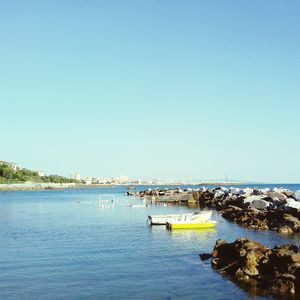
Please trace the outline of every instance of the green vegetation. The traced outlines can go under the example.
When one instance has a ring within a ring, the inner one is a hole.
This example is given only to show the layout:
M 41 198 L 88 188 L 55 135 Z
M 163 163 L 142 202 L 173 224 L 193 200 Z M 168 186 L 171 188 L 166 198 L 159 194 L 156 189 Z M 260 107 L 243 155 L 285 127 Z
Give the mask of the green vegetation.
M 11 166 L 4 164 L 0 164 L 0 184 L 9 183 L 21 183 L 26 182 L 43 183 L 80 183 L 80 181 L 72 179 L 69 179 L 65 177 L 57 175 L 41 176 L 40 177 L 37 171 L 33 171 L 23 168 L 22 169 L 18 168 L 15 171 Z

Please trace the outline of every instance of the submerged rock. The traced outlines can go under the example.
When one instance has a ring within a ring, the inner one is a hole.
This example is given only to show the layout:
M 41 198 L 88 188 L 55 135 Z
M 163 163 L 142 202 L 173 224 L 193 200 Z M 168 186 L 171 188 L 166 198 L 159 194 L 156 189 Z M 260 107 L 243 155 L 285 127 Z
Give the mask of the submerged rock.
M 217 241 L 211 255 L 211 263 L 212 267 L 221 273 L 229 276 L 234 280 L 244 285 L 242 286 L 258 289 L 264 289 L 264 293 L 277 294 L 296 294 L 300 296 L 300 252 L 298 246 L 290 245 L 278 246 L 273 248 L 269 248 L 255 241 L 245 238 L 241 238 L 232 243 L 222 240 Z M 210 259 L 209 255 L 205 253 L 201 258 Z
M 211 258 L 212 256 L 212 254 L 208 253 L 203 253 L 199 255 L 201 259 L 202 260 L 206 260 Z

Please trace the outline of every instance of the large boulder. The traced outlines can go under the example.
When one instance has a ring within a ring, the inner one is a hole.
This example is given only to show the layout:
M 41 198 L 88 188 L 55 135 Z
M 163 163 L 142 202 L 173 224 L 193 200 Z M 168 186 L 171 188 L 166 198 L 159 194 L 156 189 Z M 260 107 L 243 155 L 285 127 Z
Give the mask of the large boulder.
M 235 277 L 239 280 L 248 280 L 250 276 L 255 276 L 259 274 L 258 265 L 259 261 L 267 250 L 267 248 L 258 242 L 252 241 L 247 238 L 241 238 L 232 243 L 228 243 L 223 240 L 218 240 L 216 244 L 212 253 L 212 266 L 216 269 L 220 271 Z
M 270 206 L 271 203 L 265 200 L 265 196 L 261 195 L 251 195 L 253 196 L 246 197 L 244 200 L 244 202 L 245 204 L 258 209 L 265 209 Z
M 229 196 L 224 200 L 223 205 L 223 209 L 228 208 L 230 206 L 234 206 L 242 208 L 246 207 L 245 206 L 244 201 L 244 197 L 242 196 Z
M 268 193 L 268 196 L 272 198 L 274 200 L 285 201 L 287 198 L 288 197 L 284 194 L 280 192 L 276 192 L 272 191 Z
M 217 199 L 223 197 L 225 194 L 226 193 L 222 190 L 217 190 L 214 194 L 214 198 Z
M 245 238 L 241 238 L 231 243 L 221 239 L 217 241 L 211 255 L 207 254 L 201 255 L 202 260 L 212 258 L 211 263 L 212 267 L 223 274 L 228 275 L 235 281 L 242 283 L 240 286 L 259 292 L 265 295 L 282 294 L 295 294 L 300 297 L 300 252 L 298 246 L 290 245 L 278 246 L 271 249 L 255 241 Z
M 261 193 L 265 195 L 268 195 L 271 191 L 271 189 L 269 188 L 265 188 L 261 190 Z
M 250 207 L 252 207 L 258 209 L 265 209 L 271 205 L 271 203 L 265 200 L 261 199 L 256 199 L 258 200 L 254 200 L 250 203 Z
M 294 208 L 298 210 L 300 209 L 300 202 L 295 200 L 292 198 L 288 198 L 286 201 L 285 208 Z
M 252 195 L 253 189 L 251 188 L 245 188 L 244 190 L 243 188 L 243 193 L 244 197 L 248 197 Z
M 239 195 L 243 194 L 243 191 L 241 189 L 235 188 L 230 188 L 229 193 L 230 191 L 230 194 L 239 196 Z

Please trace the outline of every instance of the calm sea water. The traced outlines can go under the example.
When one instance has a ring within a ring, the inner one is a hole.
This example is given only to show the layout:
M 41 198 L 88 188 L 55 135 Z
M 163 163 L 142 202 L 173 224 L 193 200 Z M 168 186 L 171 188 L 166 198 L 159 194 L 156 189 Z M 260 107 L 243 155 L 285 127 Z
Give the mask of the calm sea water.
M 0 299 L 179 299 L 247 299 L 251 297 L 229 280 L 212 270 L 209 261 L 201 262 L 198 256 L 200 252 L 210 252 L 218 238 L 230 241 L 242 236 L 247 236 L 270 246 L 286 243 L 300 244 L 300 238 L 281 236 L 273 232 L 259 232 L 242 228 L 223 219 L 215 212 L 213 218 L 218 221 L 217 229 L 205 230 L 182 230 L 170 232 L 163 227 L 148 227 L 146 221 L 148 214 L 172 213 L 182 213 L 194 211 L 184 207 L 174 207 L 152 206 L 148 208 L 129 208 L 128 203 L 140 203 L 137 199 L 125 196 L 126 187 L 106 189 L 91 189 L 52 191 L 0 192 Z M 96 202 L 99 194 L 114 195 L 115 199 L 114 206 L 104 203 L 99 206 Z M 300 185 L 285 186 L 294 190 L 300 189 Z

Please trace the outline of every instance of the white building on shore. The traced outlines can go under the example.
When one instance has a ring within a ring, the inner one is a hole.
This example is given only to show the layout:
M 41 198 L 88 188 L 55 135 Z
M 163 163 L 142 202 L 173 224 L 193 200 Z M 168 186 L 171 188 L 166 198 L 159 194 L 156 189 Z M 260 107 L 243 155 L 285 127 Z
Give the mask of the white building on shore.
M 71 174 L 71 179 L 74 179 L 80 181 L 81 180 L 81 176 L 80 173 L 75 173 Z
M 126 184 L 130 181 L 129 180 L 128 176 L 123 176 L 125 175 L 121 176 L 120 176 L 115 179 L 117 183 L 122 184 Z
M 91 177 L 85 176 L 87 177 L 83 177 L 82 179 L 86 185 L 91 185 L 93 182 L 93 178 Z
M 39 176 L 41 177 L 45 177 L 46 175 L 44 172 L 39 170 L 38 173 Z

